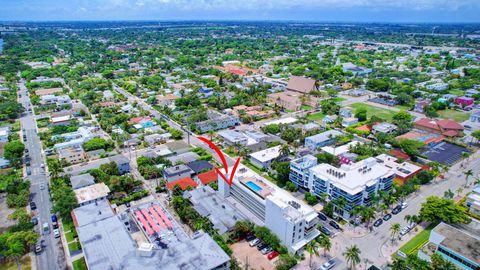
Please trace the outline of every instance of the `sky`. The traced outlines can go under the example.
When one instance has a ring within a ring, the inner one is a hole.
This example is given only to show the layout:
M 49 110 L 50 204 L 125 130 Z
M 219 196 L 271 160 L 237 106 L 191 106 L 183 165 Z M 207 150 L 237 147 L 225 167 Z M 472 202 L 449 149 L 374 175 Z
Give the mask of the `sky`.
M 480 23 L 480 0 L 0 0 L 0 21 L 32 21 L 119 20 L 285 20 L 308 21 L 356 22 L 436 22 L 440 23 L 459 22 Z

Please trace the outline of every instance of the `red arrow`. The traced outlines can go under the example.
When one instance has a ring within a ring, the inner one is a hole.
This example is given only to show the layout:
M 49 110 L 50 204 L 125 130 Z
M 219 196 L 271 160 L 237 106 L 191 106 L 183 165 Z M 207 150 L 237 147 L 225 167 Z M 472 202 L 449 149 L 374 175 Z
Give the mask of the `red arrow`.
M 225 174 L 228 174 L 228 165 L 226 161 L 225 157 L 218 147 L 211 141 L 203 137 L 197 137 L 197 138 L 206 143 L 215 151 L 220 158 L 223 164 L 223 166 L 225 170 Z M 234 175 L 240 162 L 241 158 L 239 157 L 238 157 L 235 163 L 229 178 L 227 181 L 227 179 L 223 173 L 216 167 L 215 168 L 216 171 L 229 186 L 231 186 L 233 181 Z

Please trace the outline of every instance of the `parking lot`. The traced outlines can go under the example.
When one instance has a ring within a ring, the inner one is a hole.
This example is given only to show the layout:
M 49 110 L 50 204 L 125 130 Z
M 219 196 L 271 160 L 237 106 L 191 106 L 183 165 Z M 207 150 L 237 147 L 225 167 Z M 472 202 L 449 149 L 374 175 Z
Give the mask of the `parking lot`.
M 263 255 L 256 247 L 250 247 L 248 243 L 244 240 L 236 243 L 230 246 L 233 252 L 233 255 L 242 266 L 248 266 L 248 269 L 255 269 L 259 270 L 263 269 L 267 270 L 271 270 L 275 269 L 274 262 L 279 258 L 275 258 L 271 261 L 267 259 L 267 255 Z

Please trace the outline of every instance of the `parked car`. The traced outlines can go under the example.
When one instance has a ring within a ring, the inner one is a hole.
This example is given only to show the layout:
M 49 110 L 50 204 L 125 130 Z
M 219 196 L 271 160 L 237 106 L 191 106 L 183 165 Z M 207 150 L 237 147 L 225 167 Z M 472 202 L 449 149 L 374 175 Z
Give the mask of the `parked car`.
M 277 257 L 279 254 L 277 251 L 273 251 L 267 255 L 268 260 L 271 260 Z
M 268 247 L 268 244 L 267 244 L 263 242 L 262 242 L 257 245 L 257 249 L 260 251 L 265 248 Z
M 373 225 L 376 227 L 379 227 L 383 222 L 384 221 L 380 218 L 381 219 L 376 220 Z
M 338 230 L 341 230 L 340 224 L 339 226 L 335 221 L 331 220 L 329 223 L 332 227 Z
M 249 242 L 255 239 L 256 237 L 253 235 L 247 235 L 245 239 L 248 243 Z
M 31 175 L 31 171 L 30 168 L 27 168 L 26 171 L 27 175 Z
M 401 205 L 397 205 L 392 211 L 392 214 L 396 215 L 397 214 L 401 212 L 402 211 L 402 207 Z
M 321 232 L 326 235 L 329 236 L 332 234 L 330 230 L 324 226 L 321 227 Z
M 324 221 L 328 220 L 327 219 L 327 216 L 324 214 L 320 212 L 318 214 L 318 218 Z
M 406 202 L 402 202 L 400 205 L 402 210 L 406 208 L 408 205 Z
M 270 246 L 268 246 L 266 247 L 261 250 L 261 252 L 263 255 L 267 254 L 273 250 Z
M 46 234 L 48 234 L 50 231 L 49 225 L 46 221 L 43 225 L 43 232 Z
M 337 262 L 333 259 L 330 260 L 321 265 L 320 269 L 323 270 L 329 270 L 335 267 L 336 263 Z
M 386 214 L 383 218 L 384 221 L 387 221 L 391 219 L 392 217 L 392 215 L 390 214 Z
M 250 247 L 253 247 L 259 244 L 260 243 L 260 239 L 256 238 L 255 239 L 249 242 Z
M 54 229 L 53 232 L 55 238 L 59 238 L 60 236 L 60 232 L 58 228 L 56 229 Z
M 37 243 L 35 246 L 35 253 L 37 254 L 41 253 L 42 249 L 43 249 L 41 243 Z
M 54 214 L 50 216 L 52 217 L 51 218 L 52 222 L 57 222 L 58 220 L 56 215 Z
M 406 234 L 410 231 L 410 228 L 409 227 L 406 227 L 402 228 L 399 234 L 402 236 Z
M 32 210 L 36 210 L 37 208 L 36 204 L 34 203 L 36 202 L 30 202 L 30 209 Z
M 34 226 L 38 224 L 38 218 L 36 217 L 32 217 L 31 222 Z

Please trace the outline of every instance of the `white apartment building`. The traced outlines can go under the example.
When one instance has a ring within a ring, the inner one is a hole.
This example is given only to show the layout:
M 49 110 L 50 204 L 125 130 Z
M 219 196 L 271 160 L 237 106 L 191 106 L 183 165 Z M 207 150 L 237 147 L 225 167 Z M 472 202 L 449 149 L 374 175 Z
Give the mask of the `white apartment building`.
M 280 155 L 281 145 L 276 146 L 252 153 L 249 155 L 249 159 L 252 164 L 257 167 L 263 169 L 261 168 L 266 169 L 270 167 L 274 160 L 281 156 Z
M 296 185 L 308 190 L 319 197 L 324 193 L 328 194 L 328 199 L 332 200 L 343 199 L 347 203 L 343 209 L 337 209 L 338 214 L 347 219 L 351 218 L 351 212 L 356 206 L 363 205 L 370 205 L 372 196 L 381 190 L 388 191 L 391 189 L 393 180 L 396 172 L 375 158 L 371 157 L 353 164 L 348 165 L 344 164 L 339 169 L 329 164 L 317 164 L 313 156 L 305 156 L 291 162 L 290 180 Z
M 264 223 L 266 227 L 279 237 L 282 243 L 288 248 L 290 252 L 296 253 L 302 250 L 305 245 L 316 238 L 320 233 L 316 228 L 318 221 L 317 214 L 313 208 L 298 200 L 285 191 L 271 183 L 241 164 L 236 172 L 231 187 L 219 176 L 218 181 L 219 194 L 225 198 L 229 197 L 234 200 L 235 204 L 240 204 L 241 208 L 248 211 L 247 217 L 253 215 Z

